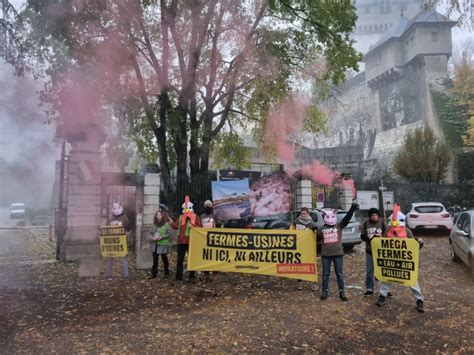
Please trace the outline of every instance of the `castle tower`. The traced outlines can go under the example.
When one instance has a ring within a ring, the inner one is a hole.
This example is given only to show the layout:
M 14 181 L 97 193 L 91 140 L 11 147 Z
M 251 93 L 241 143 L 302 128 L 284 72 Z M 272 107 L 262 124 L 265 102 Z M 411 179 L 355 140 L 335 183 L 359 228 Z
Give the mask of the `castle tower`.
M 355 46 L 357 50 L 365 54 L 373 44 L 375 44 L 383 33 L 390 29 L 393 24 L 401 17 L 405 17 L 411 19 L 417 15 L 423 8 L 425 0 L 356 0 L 355 5 L 356 5 L 358 18 L 353 34 L 353 38 L 356 42 Z

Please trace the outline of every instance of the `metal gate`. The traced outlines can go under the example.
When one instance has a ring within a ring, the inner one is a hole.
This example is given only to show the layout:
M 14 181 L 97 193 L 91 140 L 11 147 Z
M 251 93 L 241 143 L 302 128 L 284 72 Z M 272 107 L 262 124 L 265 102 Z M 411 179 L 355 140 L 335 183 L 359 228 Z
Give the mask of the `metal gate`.
M 69 155 L 66 149 L 67 142 L 64 138 L 62 145 L 60 164 L 59 181 L 59 194 L 58 205 L 55 211 L 55 226 L 56 248 L 56 258 L 57 260 L 61 259 L 61 246 L 64 240 L 65 235 L 67 228 L 67 211 L 68 199 L 69 165 Z

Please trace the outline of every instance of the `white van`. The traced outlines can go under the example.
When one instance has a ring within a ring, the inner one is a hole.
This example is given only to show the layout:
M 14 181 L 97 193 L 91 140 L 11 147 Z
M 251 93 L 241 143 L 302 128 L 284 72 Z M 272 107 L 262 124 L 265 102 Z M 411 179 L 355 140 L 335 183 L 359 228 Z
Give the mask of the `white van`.
M 13 219 L 21 219 L 25 218 L 26 212 L 24 203 L 12 203 L 10 207 L 10 218 Z

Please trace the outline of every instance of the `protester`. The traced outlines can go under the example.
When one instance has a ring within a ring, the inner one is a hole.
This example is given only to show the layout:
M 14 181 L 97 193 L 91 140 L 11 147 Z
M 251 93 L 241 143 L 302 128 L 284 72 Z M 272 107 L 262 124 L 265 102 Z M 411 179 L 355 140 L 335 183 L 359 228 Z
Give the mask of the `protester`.
M 299 216 L 294 220 L 293 227 L 297 230 L 316 230 L 317 227 L 315 223 L 310 215 L 310 212 L 308 208 L 304 207 L 302 208 L 301 208 Z M 298 280 L 297 287 L 298 290 L 303 290 L 303 284 L 302 280 Z M 312 283 L 311 290 L 315 291 L 319 290 L 316 283 Z
M 420 249 L 424 246 L 424 242 L 422 238 L 415 238 L 412 233 L 410 229 L 406 228 L 405 223 L 405 215 L 400 212 L 400 207 L 395 204 L 393 213 L 391 217 L 390 227 L 385 237 L 392 238 L 413 238 L 417 240 L 419 244 Z M 422 295 L 420 287 L 418 281 L 415 286 L 410 288 L 416 300 L 416 308 L 419 313 L 424 313 L 424 296 Z M 382 283 L 382 284 L 378 301 L 376 303 L 377 306 L 384 306 L 386 299 L 389 295 L 391 287 L 391 283 Z
M 123 206 L 117 202 L 112 203 L 112 215 L 110 225 L 121 226 L 123 227 L 126 233 L 127 239 L 130 229 L 131 231 L 131 225 L 127 217 L 124 212 Z M 124 279 L 127 279 L 129 275 L 128 268 L 128 261 L 127 256 L 118 258 L 120 261 L 122 269 L 122 275 Z M 108 257 L 107 264 L 107 268 L 106 275 L 109 279 L 112 277 L 114 266 L 115 257 Z
M 213 205 L 212 201 L 208 200 L 207 199 L 204 203 L 204 211 L 201 215 L 201 219 L 202 227 L 207 228 L 216 228 L 217 223 L 217 219 L 215 217 L 213 210 Z M 205 281 L 211 281 L 210 274 L 208 271 L 202 272 L 205 276 Z M 218 272 L 214 272 L 215 275 Z
M 169 268 L 168 255 L 170 248 L 171 227 L 168 221 L 168 214 L 166 210 L 161 207 L 155 214 L 153 224 L 150 230 L 149 238 L 150 244 L 150 249 L 152 252 L 153 262 L 150 279 L 156 279 L 158 272 L 158 261 L 160 255 L 161 257 L 164 270 L 164 278 L 169 277 Z
M 183 281 L 183 275 L 184 261 L 186 253 L 189 252 L 189 245 L 190 229 L 195 226 L 200 227 L 202 226 L 200 218 L 193 212 L 193 204 L 189 200 L 189 196 L 186 196 L 185 201 L 182 205 L 182 213 L 176 221 L 169 219 L 170 225 L 173 229 L 178 229 L 177 263 L 176 274 L 176 281 Z M 195 282 L 195 271 L 189 272 L 188 280 L 191 282 Z
M 348 301 L 347 297 L 345 296 L 343 270 L 343 256 L 342 235 L 342 231 L 348 224 L 358 206 L 357 204 L 353 203 L 350 209 L 339 224 L 337 221 L 336 210 L 327 210 L 323 211 L 323 215 L 324 225 L 318 229 L 317 236 L 317 240 L 322 242 L 321 250 L 323 273 L 321 300 L 326 300 L 328 296 L 330 269 L 331 263 L 334 263 L 334 266 L 337 279 L 340 300 L 344 301 Z
M 380 215 L 380 211 L 375 208 L 371 208 L 368 212 L 368 219 L 362 224 L 361 229 L 361 238 L 366 244 L 366 289 L 365 296 L 369 296 L 373 295 L 374 291 L 374 270 L 372 253 L 371 246 L 371 242 L 372 238 L 376 237 L 380 237 L 386 234 L 387 227 Z
M 204 203 L 204 211 L 201 215 L 201 219 L 202 227 L 207 228 L 216 228 L 217 222 L 217 220 L 214 214 L 213 209 L 213 205 L 212 201 L 208 200 L 207 199 Z

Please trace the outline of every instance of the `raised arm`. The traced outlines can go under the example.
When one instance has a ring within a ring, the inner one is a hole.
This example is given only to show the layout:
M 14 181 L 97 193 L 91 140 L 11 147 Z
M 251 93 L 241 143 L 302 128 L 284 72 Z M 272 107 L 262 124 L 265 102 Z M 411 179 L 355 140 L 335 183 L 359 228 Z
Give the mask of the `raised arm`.
M 179 217 L 175 222 L 172 218 L 168 217 L 168 221 L 169 225 L 172 229 L 178 229 L 179 225 Z
M 344 217 L 340 223 L 341 228 L 343 229 L 348 225 L 350 221 L 353 216 L 354 212 L 357 208 L 358 205 L 355 203 L 354 202 L 351 206 L 350 210 L 348 212 Z

